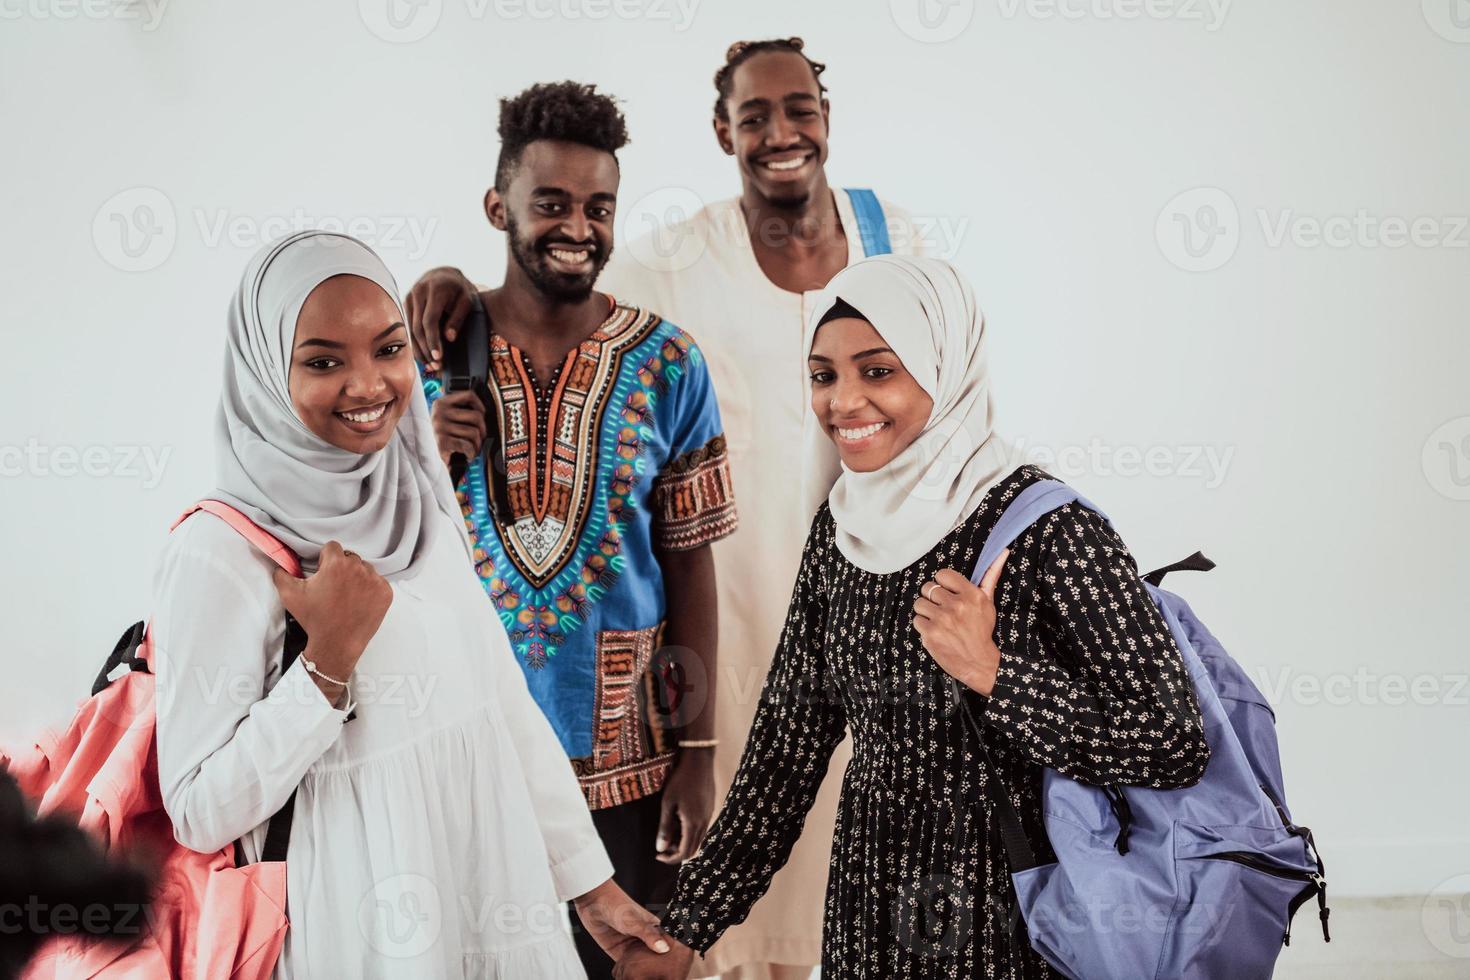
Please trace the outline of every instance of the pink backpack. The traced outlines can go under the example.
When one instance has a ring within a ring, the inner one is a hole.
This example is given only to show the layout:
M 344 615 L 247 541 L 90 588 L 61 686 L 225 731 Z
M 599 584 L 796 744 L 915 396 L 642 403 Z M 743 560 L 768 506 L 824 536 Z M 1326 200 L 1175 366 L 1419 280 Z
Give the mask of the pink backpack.
M 186 980 L 266 980 L 272 974 L 287 932 L 285 857 L 295 794 L 271 821 L 261 862 L 246 865 L 237 845 L 212 853 L 195 852 L 177 843 L 160 794 L 155 737 L 155 678 L 148 668 L 152 651 L 148 629 L 141 621 L 126 630 L 64 734 L 49 730 L 32 745 L 9 754 L 0 750 L 0 764 L 13 775 L 40 815 L 67 814 L 113 854 L 141 854 L 157 866 L 159 886 L 152 906 L 137 916 L 135 940 L 105 941 L 81 932 L 57 936 L 45 943 L 23 975 L 28 979 L 136 978 Z M 235 509 L 219 501 L 204 500 L 187 510 L 172 527 L 201 510 L 219 517 L 291 575 L 302 576 L 296 554 Z M 304 647 L 306 634 L 288 617 L 285 669 Z M 109 675 L 124 664 L 130 669 L 113 680 Z

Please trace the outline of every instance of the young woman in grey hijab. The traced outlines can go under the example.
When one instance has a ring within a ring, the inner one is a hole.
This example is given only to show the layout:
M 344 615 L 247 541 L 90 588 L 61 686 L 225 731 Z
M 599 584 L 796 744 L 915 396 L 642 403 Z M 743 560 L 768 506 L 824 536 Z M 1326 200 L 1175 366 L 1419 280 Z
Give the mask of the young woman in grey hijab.
M 287 864 L 289 930 L 277 977 L 568 978 L 584 976 L 558 905 L 570 898 L 613 956 L 634 944 L 663 945 L 651 917 L 622 894 L 557 739 L 527 689 L 501 625 L 475 577 L 459 512 L 434 443 L 393 278 L 370 248 L 346 236 L 304 231 L 268 245 L 249 264 L 230 311 L 224 381 L 216 430 L 217 498 L 239 509 L 298 555 L 307 577 L 293 579 L 217 517 L 196 513 L 170 536 L 156 581 L 154 636 L 159 774 L 165 806 L 180 842 L 205 852 L 237 842 L 247 862 L 260 859 L 269 819 L 296 793 Z M 287 611 L 307 633 L 306 651 L 283 673 L 281 663 Z
M 630 953 L 616 975 L 634 980 L 673 977 L 750 910 L 792 849 L 836 745 L 850 729 L 855 748 L 844 778 L 825 907 L 822 975 L 865 980 L 991 977 L 1015 980 L 1058 976 L 1012 925 L 1009 868 L 995 840 L 983 786 L 996 778 L 1015 803 L 1028 836 L 1044 856 L 1040 766 L 1098 785 L 1181 786 L 1197 781 L 1210 757 L 1198 708 L 1180 655 L 1124 544 L 1105 520 L 1073 503 L 1033 524 L 973 585 L 970 579 L 983 544 L 1010 500 L 1046 474 L 1016 462 L 994 427 L 986 327 L 969 285 L 951 264 L 934 258 L 880 255 L 839 271 L 814 307 L 806 333 L 811 402 L 807 483 L 818 502 L 785 625 L 734 783 L 698 855 L 683 866 L 663 925 L 680 944 L 668 958 Z M 989 731 L 991 769 L 962 723 L 961 698 Z M 834 487 L 822 447 L 841 457 Z

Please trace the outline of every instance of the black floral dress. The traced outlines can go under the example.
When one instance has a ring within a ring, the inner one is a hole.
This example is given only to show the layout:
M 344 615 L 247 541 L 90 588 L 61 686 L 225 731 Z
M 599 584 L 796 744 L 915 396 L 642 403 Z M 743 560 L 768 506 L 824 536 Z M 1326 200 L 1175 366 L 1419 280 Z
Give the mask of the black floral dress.
M 986 781 L 1000 777 L 1041 860 L 1051 860 L 1040 811 L 1040 766 L 1092 783 L 1168 787 L 1191 784 L 1203 773 L 1209 754 L 1193 689 L 1170 632 L 1145 591 L 1126 546 L 1103 519 L 1075 503 L 1052 512 L 1015 541 L 997 590 L 997 641 L 1004 655 L 989 699 L 959 687 L 931 660 L 911 622 L 920 587 L 944 567 L 970 574 L 986 537 L 1008 502 L 1045 473 L 1028 465 L 991 490 L 975 513 L 908 568 L 892 574 L 869 574 L 848 562 L 835 544 L 835 523 L 825 504 L 813 521 L 782 636 L 732 789 L 698 856 L 684 865 L 663 925 L 695 950 L 706 951 L 729 926 L 743 921 L 790 853 L 837 744 L 850 729 L 855 751 L 844 777 L 825 905 L 823 976 L 829 978 L 1049 977 L 1058 975 L 1031 949 L 1015 910 L 1008 869 L 984 795 Z M 958 708 L 963 697 L 985 730 L 994 772 L 988 770 Z

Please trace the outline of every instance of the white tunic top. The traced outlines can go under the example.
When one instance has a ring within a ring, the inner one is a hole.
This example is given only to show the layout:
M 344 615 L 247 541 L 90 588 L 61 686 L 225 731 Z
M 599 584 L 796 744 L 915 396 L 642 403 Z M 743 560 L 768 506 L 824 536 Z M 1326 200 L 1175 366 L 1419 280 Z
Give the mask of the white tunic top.
M 790 292 L 774 284 L 759 266 L 737 197 L 708 205 L 688 218 L 627 244 L 612 256 L 597 288 L 652 310 L 689 332 L 706 354 L 724 425 L 741 525 L 734 535 L 714 543 L 719 615 L 715 774 L 717 790 L 723 794 L 732 782 L 784 622 L 803 547 L 813 516 L 802 504 L 803 422 L 809 408 L 803 385 L 808 369 L 802 346 L 804 325 L 821 291 Z M 845 742 L 834 755 L 827 779 L 791 857 L 745 922 L 727 931 L 696 975 L 724 972 L 741 963 L 819 964 L 823 906 L 840 779 L 850 751 Z M 909 214 L 882 200 L 892 251 L 922 255 L 926 244 Z M 848 265 L 865 257 L 849 194 L 834 188 L 834 203 L 848 243 Z
M 444 517 L 410 570 L 391 577 L 393 604 L 352 674 L 348 709 L 330 705 L 299 661 L 280 677 L 285 618 L 271 578 L 272 563 L 220 520 L 200 512 L 172 533 L 157 578 L 153 622 L 161 790 L 179 842 L 201 851 L 217 850 L 240 838 L 249 860 L 259 859 L 269 819 L 298 787 L 287 865 L 289 933 L 275 976 L 286 978 L 584 978 L 558 903 L 591 890 L 613 874 L 564 752 L 530 693 L 450 520 Z

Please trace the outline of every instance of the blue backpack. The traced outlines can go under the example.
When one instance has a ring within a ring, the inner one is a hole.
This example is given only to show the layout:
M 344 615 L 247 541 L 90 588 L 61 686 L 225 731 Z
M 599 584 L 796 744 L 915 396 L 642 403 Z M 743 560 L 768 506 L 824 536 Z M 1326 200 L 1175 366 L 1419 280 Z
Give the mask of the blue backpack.
M 1211 757 L 1198 783 L 1178 789 L 1086 785 L 1046 767 L 1042 774 L 1043 819 L 1057 862 L 1039 864 L 1005 791 L 994 788 L 988 793 L 1031 944 L 1054 968 L 1073 980 L 1247 980 L 1270 977 L 1297 908 L 1316 897 L 1324 940 L 1329 940 L 1324 869 L 1310 831 L 1294 823 L 1286 806 L 1273 711 L 1255 685 L 1180 597 L 1159 587 L 1164 574 L 1177 570 L 1208 570 L 1214 563 L 1198 554 L 1145 576 L 1145 585 L 1172 632 L 1195 687 Z M 972 579 L 977 583 L 1003 550 L 1045 514 L 1074 501 L 1101 515 L 1099 509 L 1059 481 L 1042 480 L 1026 488 L 1005 510 L 985 544 Z M 983 732 L 962 700 L 965 719 L 985 754 Z

